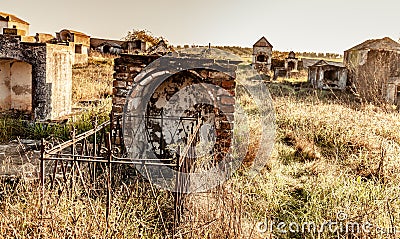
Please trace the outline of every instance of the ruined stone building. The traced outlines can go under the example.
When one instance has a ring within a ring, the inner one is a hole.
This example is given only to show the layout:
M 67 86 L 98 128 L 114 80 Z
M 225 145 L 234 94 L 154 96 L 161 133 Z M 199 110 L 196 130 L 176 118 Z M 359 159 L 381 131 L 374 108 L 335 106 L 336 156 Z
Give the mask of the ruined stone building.
M 273 47 L 264 36 L 261 39 L 256 42 L 253 46 L 253 60 L 252 62 L 254 69 L 261 71 L 266 73 L 271 70 L 272 55 L 272 51 Z
M 296 54 L 292 51 L 288 54 L 288 57 L 283 60 L 279 59 L 272 59 L 272 69 L 274 72 L 274 77 L 275 81 L 278 77 L 283 77 L 290 78 L 291 74 L 290 73 L 299 71 L 299 60 L 300 59 L 296 58 Z
M 132 54 L 143 54 L 147 52 L 148 51 L 147 47 L 147 43 L 141 40 L 135 40 L 131 41 L 124 41 L 121 45 L 123 52 L 123 53 Z
M 140 40 L 129 41 L 113 40 L 109 39 L 91 38 L 90 41 L 90 49 L 96 51 L 107 54 L 112 54 L 117 55 L 122 53 L 131 54 L 141 54 L 146 52 L 146 43 Z
M 90 50 L 100 52 L 106 54 L 118 54 L 122 53 L 122 45 L 124 42 L 125 41 L 107 39 L 95 38 L 90 38 Z
M 375 102 L 380 102 L 383 100 L 387 100 L 391 103 L 396 103 L 398 92 L 398 81 L 392 77 L 399 77 L 400 67 L 400 44 L 386 36 L 385 38 L 379 39 L 368 40 L 344 52 L 344 64 L 349 70 L 349 81 L 356 92 L 364 99 Z
M 74 50 L 73 45 L 64 45 L 47 43 L 31 42 L 35 37 L 27 37 L 29 30 L 29 24 L 22 22 L 16 26 L 17 31 L 8 31 L 3 29 L 4 34 L 0 34 L 0 111 L 18 110 L 30 115 L 32 119 L 39 120 L 51 120 L 60 118 L 71 113 L 72 91 L 72 66 L 74 58 Z M 15 16 L 8 14 L 7 17 L 1 16 L 10 22 L 15 22 L 20 21 Z M 43 36 L 37 36 L 43 40 Z
M 13 35 L 18 35 L 22 37 L 29 36 L 29 30 L 30 24 L 27 22 L 11 14 L 0 12 L 0 34 L 7 33 L 5 34 L 9 34 L 13 31 Z
M 62 30 L 58 33 L 56 33 L 56 37 L 58 42 L 63 42 L 68 44 L 72 44 L 75 52 L 74 57 L 73 64 L 86 64 L 88 61 L 88 56 L 90 48 L 90 36 L 78 31 L 63 29 L 65 30 Z
M 346 88 L 347 80 L 347 70 L 341 62 L 334 62 L 321 60 L 308 67 L 308 81 L 314 88 L 325 89 L 338 89 L 343 90 Z
M 296 54 L 292 51 L 288 54 L 288 56 L 285 60 L 285 70 L 289 72 L 296 71 L 298 71 L 298 66 L 299 60 L 300 59 L 296 58 Z

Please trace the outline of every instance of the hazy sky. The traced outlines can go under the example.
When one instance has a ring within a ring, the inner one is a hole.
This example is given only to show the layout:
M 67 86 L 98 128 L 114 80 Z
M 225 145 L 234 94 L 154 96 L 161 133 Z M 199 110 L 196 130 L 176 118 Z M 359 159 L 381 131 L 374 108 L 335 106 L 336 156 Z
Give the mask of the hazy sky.
M 110 1 L 78 0 L 59 1 L 55 0 L 0 0 L 0 11 L 11 13 L 31 23 L 31 35 L 37 32 L 54 33 L 66 28 L 82 31 L 94 37 L 117 39 L 124 37 L 130 29 L 147 29 L 157 36 L 163 36 L 175 45 L 191 44 L 202 45 L 225 45 L 250 46 L 262 36 L 266 37 L 276 50 L 312 51 L 323 52 L 336 52 L 340 53 L 349 48 L 368 39 L 388 36 L 397 41 L 400 36 L 400 1 L 392 0 L 254 0 L 231 0 L 227 1 L 217 0 L 204 0 L 200 1 L 186 0 L 114 0 Z

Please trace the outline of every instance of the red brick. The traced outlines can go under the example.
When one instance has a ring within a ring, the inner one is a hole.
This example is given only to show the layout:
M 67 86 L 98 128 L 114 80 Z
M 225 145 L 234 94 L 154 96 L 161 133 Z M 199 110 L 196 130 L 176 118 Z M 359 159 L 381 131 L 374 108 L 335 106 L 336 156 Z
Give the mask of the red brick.
M 125 88 L 126 86 L 126 82 L 124 81 L 114 80 L 113 83 L 113 87 L 120 88 Z
M 235 105 L 235 98 L 231 96 L 221 96 L 220 98 L 220 102 L 225 105 Z
M 126 101 L 125 98 L 121 97 L 113 97 L 112 101 L 113 103 L 113 105 L 124 105 Z
M 235 111 L 235 109 L 234 105 L 228 105 L 226 106 L 222 106 L 218 108 L 225 114 L 232 113 L 236 112 Z
M 223 80 L 222 83 L 222 87 L 226 89 L 230 89 L 235 88 L 235 81 L 233 80 Z
M 123 111 L 123 106 L 114 105 L 112 108 L 112 111 L 115 113 L 122 113 Z

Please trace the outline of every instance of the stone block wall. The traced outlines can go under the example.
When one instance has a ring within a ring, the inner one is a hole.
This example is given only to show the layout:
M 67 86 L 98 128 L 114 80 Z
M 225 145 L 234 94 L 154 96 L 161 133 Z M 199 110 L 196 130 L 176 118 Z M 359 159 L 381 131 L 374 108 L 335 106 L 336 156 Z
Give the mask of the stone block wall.
M 123 55 L 119 58 L 115 59 L 114 63 L 114 67 L 115 73 L 114 72 L 113 91 L 113 105 L 112 112 L 114 116 L 122 116 L 123 111 L 129 91 L 131 91 L 133 87 L 135 77 L 148 65 L 159 57 L 157 56 L 128 55 Z
M 266 73 L 271 70 L 272 60 L 272 47 L 255 47 L 257 46 L 253 47 L 253 65 L 255 69 Z M 262 62 L 258 60 L 259 55 L 260 56 L 263 56 L 264 60 Z

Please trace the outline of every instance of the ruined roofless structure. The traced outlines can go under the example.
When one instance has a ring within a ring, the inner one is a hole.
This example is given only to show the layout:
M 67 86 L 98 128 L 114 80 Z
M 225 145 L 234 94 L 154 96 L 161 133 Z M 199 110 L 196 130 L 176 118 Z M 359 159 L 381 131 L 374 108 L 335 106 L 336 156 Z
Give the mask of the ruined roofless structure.
M 389 78 L 400 77 L 400 44 L 386 36 L 385 38 L 368 40 L 345 51 L 344 56 L 344 63 L 349 72 L 349 81 L 359 95 L 366 100 L 382 102 L 383 100 L 387 100 L 391 103 L 396 103 L 397 99 L 397 93 L 390 84 L 395 82 L 389 82 Z

